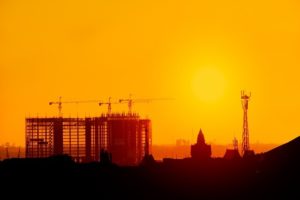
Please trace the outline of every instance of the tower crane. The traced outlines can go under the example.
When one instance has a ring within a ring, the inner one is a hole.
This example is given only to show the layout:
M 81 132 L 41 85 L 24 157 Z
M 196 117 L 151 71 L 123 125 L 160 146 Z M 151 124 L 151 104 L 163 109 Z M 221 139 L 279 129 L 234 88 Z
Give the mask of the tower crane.
M 112 111 L 111 105 L 114 104 L 121 103 L 119 102 L 112 102 L 111 99 L 113 98 L 109 97 L 108 102 L 99 102 L 99 106 L 106 105 L 108 106 L 108 109 L 107 114 L 110 115 L 111 113 L 111 109 Z
M 53 100 L 53 102 L 49 102 L 49 105 L 57 104 L 58 106 L 58 116 L 61 117 L 62 117 L 62 103 L 64 102 L 61 101 L 62 97 L 60 96 L 58 101 L 54 102 Z
M 172 98 L 145 98 L 137 99 L 133 99 L 131 94 L 130 94 L 128 99 L 119 99 L 119 103 L 126 103 L 127 101 L 128 105 L 128 113 L 131 114 L 132 114 L 132 109 L 133 103 L 149 103 L 153 101 L 166 100 L 175 100 Z
M 63 116 L 62 109 L 62 104 L 67 104 L 68 102 L 68 104 L 72 103 L 76 104 L 81 103 L 90 103 L 99 102 L 102 100 L 93 100 L 77 101 L 64 101 L 60 100 L 63 98 L 60 96 L 58 101 L 55 101 L 49 102 L 49 105 L 57 104 L 58 106 L 58 115 L 59 117 L 63 117 L 62 114 Z

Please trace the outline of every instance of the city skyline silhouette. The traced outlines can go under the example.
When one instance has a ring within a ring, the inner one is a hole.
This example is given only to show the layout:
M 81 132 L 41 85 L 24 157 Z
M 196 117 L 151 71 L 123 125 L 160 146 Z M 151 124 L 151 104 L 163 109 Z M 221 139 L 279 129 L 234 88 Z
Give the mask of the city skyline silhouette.
M 0 4 L 0 162 L 1 197 L 22 195 L 22 199 L 44 198 L 57 199 L 73 199 L 81 196 L 85 199 L 258 199 L 299 199 L 300 159 L 299 89 L 300 61 L 300 2 L 277 0 L 253 1 L 219 0 L 208 1 L 198 0 L 149 1 L 91 0 L 50 0 L 8 1 L 2 0 Z

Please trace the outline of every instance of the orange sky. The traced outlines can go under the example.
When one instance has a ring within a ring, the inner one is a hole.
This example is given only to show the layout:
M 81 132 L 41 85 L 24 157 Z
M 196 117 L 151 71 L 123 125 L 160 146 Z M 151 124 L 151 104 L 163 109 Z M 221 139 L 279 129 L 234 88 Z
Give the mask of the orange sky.
M 49 101 L 57 99 L 60 95 L 66 100 L 106 99 L 110 96 L 117 98 L 126 98 L 130 92 L 135 98 L 160 97 L 172 97 L 177 100 L 155 102 L 148 104 L 136 104 L 133 108 L 144 116 L 149 116 L 153 123 L 153 142 L 157 144 L 173 144 L 178 137 L 194 142 L 200 126 L 203 130 L 207 141 L 214 143 L 230 143 L 235 135 L 241 142 L 242 122 L 242 110 L 240 100 L 240 89 L 252 91 L 252 98 L 249 107 L 250 143 L 283 143 L 299 135 L 300 129 L 299 77 L 300 73 L 300 2 L 295 0 L 209 1 L 168 1 L 154 0 L 148 1 L 50 0 L 18 0 L 14 1 L 2 0 L 0 6 L 0 143 L 8 142 L 24 145 L 24 126 L 25 116 L 51 116 L 57 114 L 57 108 L 48 105 Z M 81 116 L 98 114 L 107 110 L 94 104 L 77 105 L 63 105 L 64 115 Z M 113 106 L 113 111 L 127 111 L 126 105 Z

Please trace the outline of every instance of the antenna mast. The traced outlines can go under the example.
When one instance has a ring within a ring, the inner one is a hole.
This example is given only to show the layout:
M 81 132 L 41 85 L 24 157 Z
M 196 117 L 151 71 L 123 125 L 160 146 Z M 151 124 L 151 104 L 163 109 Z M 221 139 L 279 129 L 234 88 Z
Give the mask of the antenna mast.
M 241 100 L 243 111 L 243 126 L 242 143 L 242 155 L 246 154 L 244 153 L 250 150 L 249 137 L 248 117 L 248 103 L 250 99 L 251 95 L 251 93 L 247 94 L 246 95 L 245 91 L 241 91 Z

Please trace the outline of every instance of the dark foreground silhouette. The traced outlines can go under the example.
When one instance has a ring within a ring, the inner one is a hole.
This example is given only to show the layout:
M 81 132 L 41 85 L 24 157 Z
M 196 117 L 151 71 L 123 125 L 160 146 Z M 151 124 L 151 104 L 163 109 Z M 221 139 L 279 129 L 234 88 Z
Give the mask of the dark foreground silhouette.
M 188 158 L 180 160 L 166 159 L 161 163 L 155 162 L 150 156 L 144 159 L 140 166 L 132 167 L 120 167 L 107 162 L 101 163 L 75 164 L 69 156 L 59 156 L 43 159 L 13 159 L 5 160 L 0 163 L 1 193 L 7 193 L 11 196 L 17 192 L 25 198 L 38 198 L 43 199 L 47 197 L 59 199 L 66 197 L 70 198 L 82 196 L 91 199 L 204 199 L 299 199 L 300 195 L 300 136 L 290 142 L 265 153 L 247 159 L 227 160 L 220 158 L 196 161 Z

